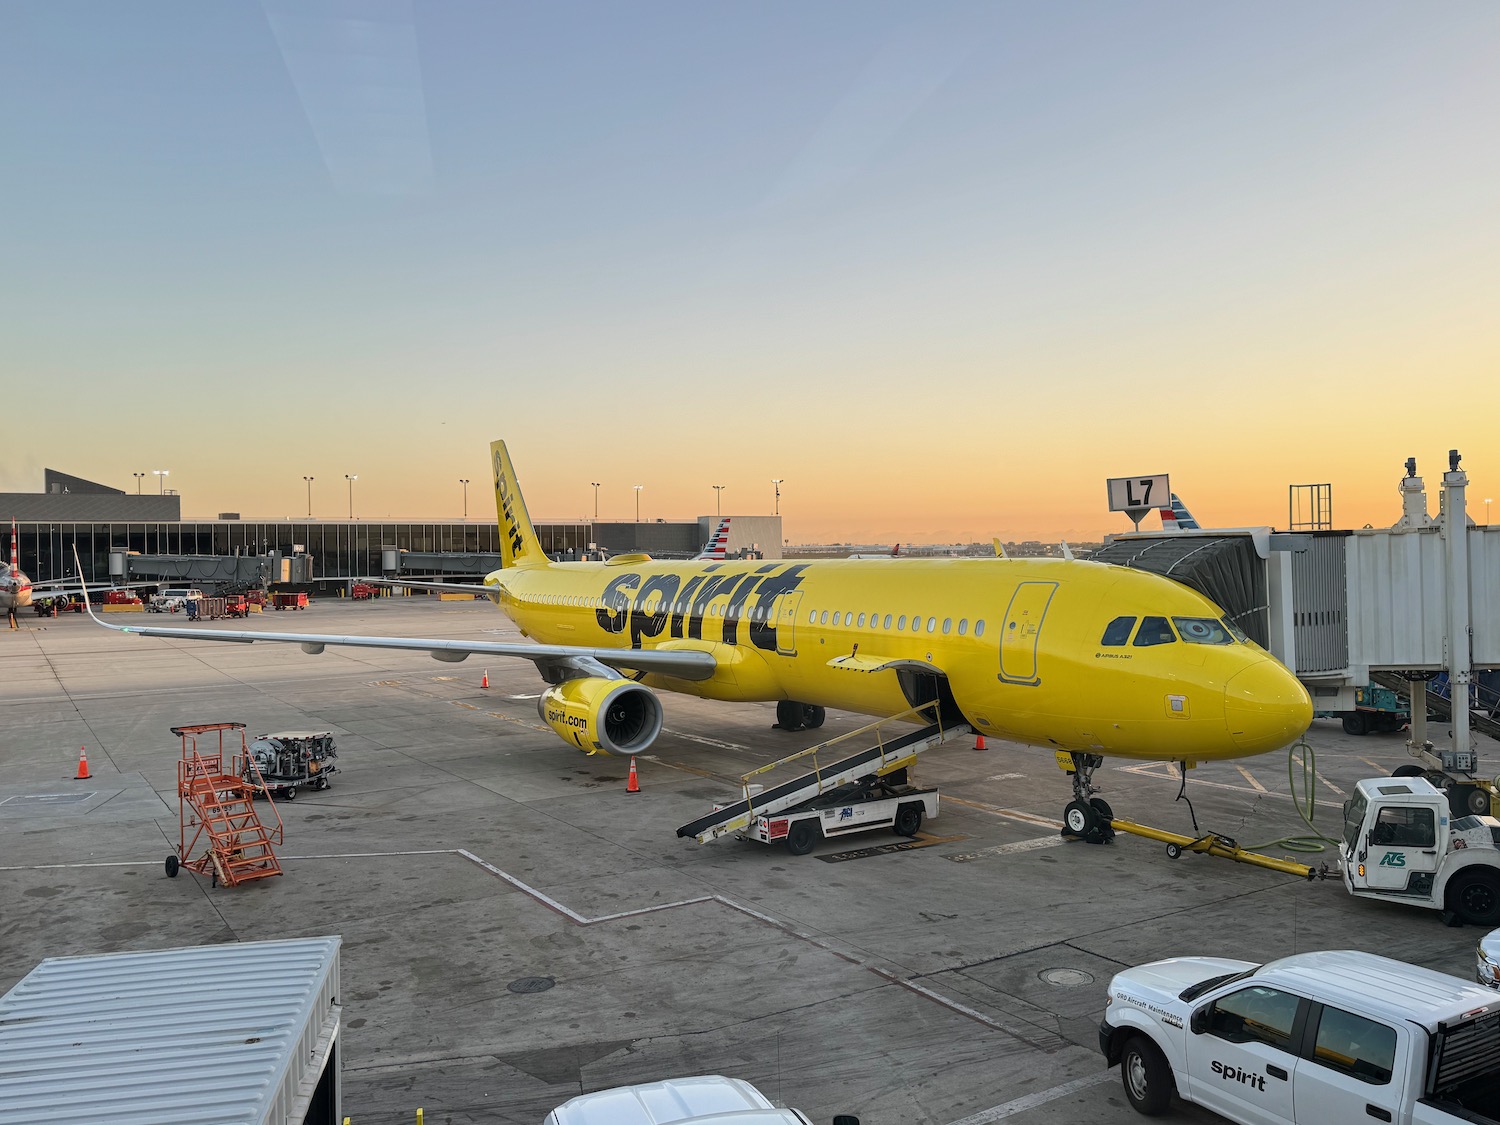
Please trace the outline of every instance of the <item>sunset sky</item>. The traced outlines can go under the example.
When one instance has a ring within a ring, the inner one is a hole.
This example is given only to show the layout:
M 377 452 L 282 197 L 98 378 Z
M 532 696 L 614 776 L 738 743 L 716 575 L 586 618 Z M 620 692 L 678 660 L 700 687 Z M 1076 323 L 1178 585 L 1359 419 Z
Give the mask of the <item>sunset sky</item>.
M 1329 481 L 1338 526 L 1394 523 L 1403 459 L 1414 454 L 1434 496 L 1450 447 L 1463 451 L 1477 520 L 1500 478 L 1500 3 L 1473 2 L 904 2 L 535 3 L 330 0 L 13 1 L 0 8 L 0 381 L 7 390 L 0 491 L 40 491 L 43 465 L 133 490 L 136 472 L 167 468 L 188 514 L 303 515 L 312 474 L 316 515 L 344 516 L 351 473 L 356 516 L 459 516 L 466 477 L 470 516 L 493 515 L 486 444 L 506 437 L 534 517 L 588 517 L 598 480 L 601 517 L 647 518 L 711 514 L 720 483 L 726 512 L 769 513 L 776 477 L 791 542 L 1094 538 L 1129 523 L 1105 510 L 1106 477 L 1163 472 L 1204 523 L 1286 525 L 1288 484 Z

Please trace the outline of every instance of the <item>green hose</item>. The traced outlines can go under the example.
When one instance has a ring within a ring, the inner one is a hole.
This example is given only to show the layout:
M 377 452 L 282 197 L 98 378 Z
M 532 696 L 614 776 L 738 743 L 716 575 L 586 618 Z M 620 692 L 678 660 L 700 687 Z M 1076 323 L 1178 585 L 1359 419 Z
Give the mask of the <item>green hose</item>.
M 1248 850 L 1257 851 L 1269 848 L 1279 847 L 1291 852 L 1316 853 L 1323 851 L 1329 845 L 1340 846 L 1344 841 L 1321 834 L 1313 823 L 1316 804 L 1313 791 L 1316 776 L 1315 753 L 1304 737 L 1300 741 L 1289 748 L 1287 763 L 1290 796 L 1299 815 L 1311 831 L 1310 835 L 1287 836 L 1261 843 L 1240 845 Z M 1302 781 L 1306 797 L 1306 808 L 1297 795 L 1297 781 L 1294 770 L 1295 754 L 1301 750 Z

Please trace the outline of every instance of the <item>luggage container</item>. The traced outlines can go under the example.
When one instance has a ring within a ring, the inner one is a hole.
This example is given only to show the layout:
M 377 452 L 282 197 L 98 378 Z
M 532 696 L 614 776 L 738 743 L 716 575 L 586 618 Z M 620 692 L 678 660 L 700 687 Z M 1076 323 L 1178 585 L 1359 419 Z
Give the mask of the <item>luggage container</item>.
M 250 744 L 242 776 L 260 795 L 276 795 L 294 801 L 299 788 L 329 789 L 331 775 L 338 771 L 334 760 L 337 756 L 332 731 L 291 731 L 257 736 Z

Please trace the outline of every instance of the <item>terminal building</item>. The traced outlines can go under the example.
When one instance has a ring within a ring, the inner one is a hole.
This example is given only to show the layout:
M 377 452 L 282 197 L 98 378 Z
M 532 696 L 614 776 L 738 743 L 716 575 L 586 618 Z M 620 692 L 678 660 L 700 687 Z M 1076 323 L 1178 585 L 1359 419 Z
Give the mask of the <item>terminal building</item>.
M 0 493 L 0 519 L 17 522 L 19 567 L 35 581 L 72 577 L 75 547 L 89 583 L 159 580 L 213 589 L 277 584 L 330 592 L 360 576 L 481 576 L 501 566 L 496 521 L 243 519 L 236 513 L 221 513 L 214 519 L 181 517 L 181 497 L 173 492 L 137 494 L 46 469 L 43 493 Z M 532 519 L 544 549 L 561 562 L 639 550 L 657 557 L 691 557 L 705 545 L 718 521 L 713 515 L 687 520 L 640 522 Z M 780 516 L 734 516 L 730 523 L 729 555 L 781 558 Z

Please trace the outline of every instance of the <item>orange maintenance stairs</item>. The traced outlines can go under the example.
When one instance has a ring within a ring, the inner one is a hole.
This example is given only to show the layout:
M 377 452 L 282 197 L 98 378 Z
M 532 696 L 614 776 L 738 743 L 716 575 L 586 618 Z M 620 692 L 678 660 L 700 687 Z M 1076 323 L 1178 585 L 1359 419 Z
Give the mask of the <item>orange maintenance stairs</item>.
M 174 878 L 181 867 L 212 878 L 213 884 L 234 885 L 283 873 L 273 847 L 283 842 L 283 825 L 273 803 L 266 802 L 276 819 L 274 827 L 262 822 L 253 801 L 260 772 L 246 752 L 244 723 L 230 722 L 170 728 L 182 739 L 178 771 L 180 839 L 178 852 L 166 858 L 166 875 Z M 238 753 L 232 754 L 229 771 L 224 768 L 224 732 L 238 733 L 241 743 Z M 217 733 L 216 746 L 199 749 L 199 739 Z

